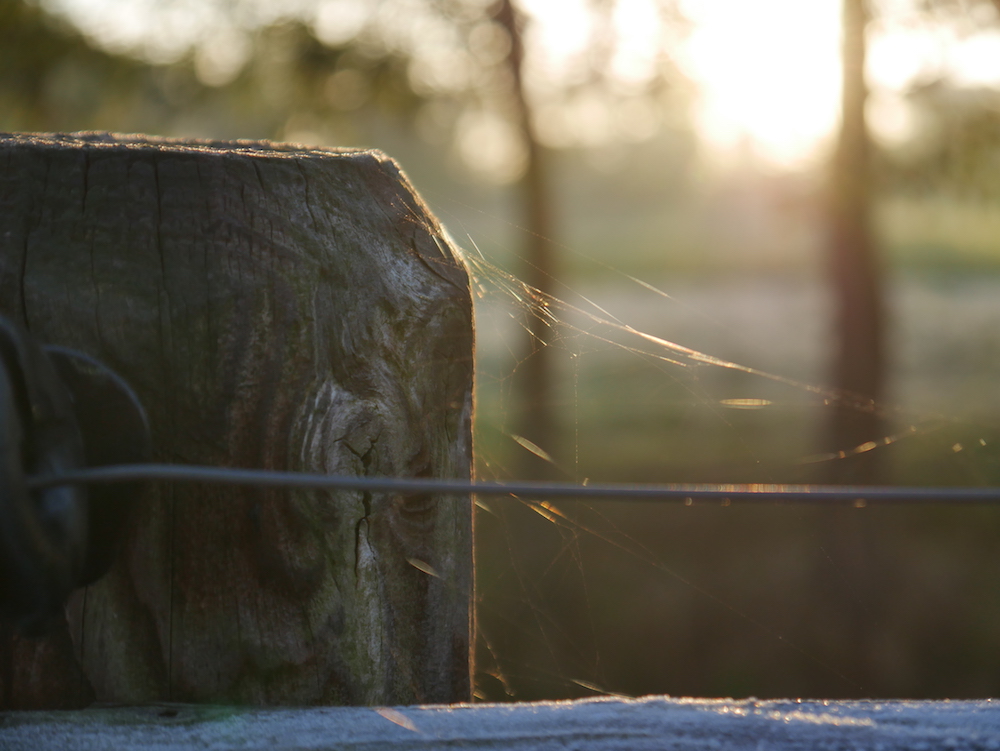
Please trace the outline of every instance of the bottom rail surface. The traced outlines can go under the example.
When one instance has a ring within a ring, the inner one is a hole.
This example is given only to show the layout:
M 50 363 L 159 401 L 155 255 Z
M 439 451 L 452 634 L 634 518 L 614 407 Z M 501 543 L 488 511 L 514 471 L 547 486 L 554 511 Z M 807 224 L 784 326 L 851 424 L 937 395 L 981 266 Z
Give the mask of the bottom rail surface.
M 694 699 L 647 697 L 639 699 L 599 699 L 539 703 L 420 706 L 388 708 L 332 707 L 288 708 L 254 708 L 169 704 L 92 708 L 75 711 L 19 711 L 0 713 L 0 750 L 141 748 L 146 749 L 390 749 L 578 749 L 880 749 L 884 751 L 930 749 L 1000 749 L 1000 701 L 842 701 Z

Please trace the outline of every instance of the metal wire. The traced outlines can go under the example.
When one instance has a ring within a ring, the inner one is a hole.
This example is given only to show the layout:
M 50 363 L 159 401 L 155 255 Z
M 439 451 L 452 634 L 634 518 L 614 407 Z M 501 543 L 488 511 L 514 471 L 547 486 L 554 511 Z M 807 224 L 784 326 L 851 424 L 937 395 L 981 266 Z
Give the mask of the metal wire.
M 553 482 L 492 482 L 423 478 L 401 478 L 325 475 L 296 472 L 166 464 L 131 464 L 87 468 L 53 476 L 30 477 L 25 484 L 32 490 L 66 484 L 102 484 L 142 481 L 187 482 L 319 490 L 355 490 L 403 494 L 441 494 L 524 497 L 534 499 L 645 501 L 692 503 L 696 501 L 720 501 L 724 503 L 789 503 L 827 505 L 848 504 L 860 507 L 875 504 L 1000 504 L 1000 487 L 924 487 L 745 484 L 581 484 Z

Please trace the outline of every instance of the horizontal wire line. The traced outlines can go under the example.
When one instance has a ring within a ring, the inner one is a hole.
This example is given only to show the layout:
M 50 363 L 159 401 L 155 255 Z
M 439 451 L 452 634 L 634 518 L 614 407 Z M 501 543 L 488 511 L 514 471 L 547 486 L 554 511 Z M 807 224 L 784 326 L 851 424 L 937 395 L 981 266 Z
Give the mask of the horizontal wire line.
M 29 490 L 74 484 L 103 484 L 144 481 L 191 482 L 292 489 L 345 490 L 407 494 L 423 493 L 490 496 L 522 496 L 538 499 L 690 502 L 715 500 L 734 503 L 761 503 L 850 504 L 854 505 L 944 503 L 975 504 L 1000 503 L 1000 487 L 924 487 L 740 484 L 580 484 L 556 482 L 500 482 L 421 478 L 401 478 L 328 475 L 283 471 L 166 464 L 129 464 L 86 468 L 51 476 L 28 477 L 25 483 Z

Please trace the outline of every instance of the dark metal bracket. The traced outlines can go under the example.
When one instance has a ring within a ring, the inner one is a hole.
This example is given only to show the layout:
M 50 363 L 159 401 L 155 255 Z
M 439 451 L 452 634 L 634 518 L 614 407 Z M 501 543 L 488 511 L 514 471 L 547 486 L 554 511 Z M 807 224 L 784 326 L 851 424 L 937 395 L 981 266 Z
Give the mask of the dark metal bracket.
M 0 615 L 12 620 L 23 634 L 39 634 L 59 614 L 73 589 L 96 581 L 108 570 L 121 544 L 130 506 L 139 490 L 137 481 L 117 486 L 66 485 L 31 490 L 29 480 L 40 474 L 61 474 L 88 467 L 142 462 L 149 458 L 151 439 L 146 415 L 135 393 L 118 375 L 91 357 L 66 348 L 40 345 L 22 326 L 0 316 Z

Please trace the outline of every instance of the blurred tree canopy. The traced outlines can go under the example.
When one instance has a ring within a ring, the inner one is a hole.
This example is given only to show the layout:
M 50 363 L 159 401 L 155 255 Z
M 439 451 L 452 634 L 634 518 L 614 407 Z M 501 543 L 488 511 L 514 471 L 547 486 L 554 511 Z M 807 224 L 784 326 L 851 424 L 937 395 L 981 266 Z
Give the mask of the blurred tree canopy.
M 960 87 L 945 79 L 936 79 L 913 87 L 907 94 L 906 99 L 918 123 L 914 137 L 904 143 L 883 148 L 880 156 L 883 189 L 898 193 L 919 195 L 942 191 L 960 199 L 991 200 L 1000 197 L 1000 91 L 983 87 L 972 88 Z
M 237 69 L 232 66 L 233 50 L 241 41 L 234 37 L 225 52 L 230 70 L 220 56 L 190 48 L 173 61 L 146 60 L 135 51 L 107 50 L 61 16 L 52 13 L 33 0 L 8 0 L 0 11 L 0 65 L 4 66 L 0 86 L 0 129 L 33 131 L 105 129 L 220 138 L 280 138 L 291 123 L 345 120 L 346 113 L 366 105 L 390 112 L 412 112 L 420 98 L 407 83 L 406 60 L 390 51 L 373 52 L 355 45 L 330 46 L 319 41 L 313 29 L 297 19 L 283 19 L 254 31 L 252 45 Z
M 137 61 L 112 55 L 94 47 L 67 21 L 57 18 L 29 0 L 6 0 L 0 7 L 0 127 L 8 131 L 78 129 L 92 128 L 108 120 L 120 121 L 135 108 L 137 95 L 141 95 L 148 78 L 147 67 Z
M 472 169 L 502 182 L 517 179 L 526 168 L 527 152 L 508 60 L 512 40 L 498 13 L 504 4 L 485 0 L 324 0 L 271 3 L 248 0 L 166 0 L 153 4 L 104 2 L 88 15 L 65 0 L 4 0 L 0 5 L 0 124 L 5 131 L 108 129 L 176 135 L 281 139 L 309 135 L 322 142 L 359 145 L 371 116 L 401 118 L 427 141 L 452 148 Z M 651 2 L 663 51 L 644 68 L 623 75 L 618 61 L 623 44 L 614 31 L 615 0 L 588 0 L 589 38 L 584 51 L 557 62 L 543 51 L 527 15 L 524 91 L 538 140 L 546 147 L 589 148 L 619 142 L 640 142 L 664 128 L 685 128 L 691 88 L 672 59 L 670 46 L 685 35 L 685 22 L 674 0 Z M 993 195 L 1000 187 L 997 175 L 999 93 L 993 88 L 974 89 L 942 77 L 919 81 L 905 96 L 914 126 L 906 140 L 876 144 L 881 190 L 909 192 L 947 185 L 971 195 Z M 998 23 L 1000 0 L 914 0 L 910 5 L 926 24 L 952 28 L 961 37 Z M 145 14 L 129 38 L 115 37 L 102 13 L 127 12 Z M 876 18 L 890 4 L 875 3 Z
M 279 4 L 244 0 L 211 0 L 193 5 L 185 0 L 95 5 L 89 13 L 61 0 L 5 0 L 0 7 L 0 128 L 7 130 L 64 130 L 109 129 L 170 135 L 284 139 L 305 133 L 324 143 L 357 145 L 370 115 L 401 117 L 431 143 L 451 144 L 472 169 L 503 183 L 520 177 L 526 165 L 527 148 L 519 122 L 516 91 L 507 58 L 512 47 L 509 32 L 498 15 L 504 4 L 485 0 L 331 0 Z M 574 147 L 650 138 L 664 120 L 679 122 L 685 87 L 667 52 L 627 79 L 616 74 L 612 60 L 620 43 L 609 30 L 615 2 L 590 0 L 591 39 L 585 51 L 558 63 L 546 58 L 527 27 L 525 90 L 539 137 L 546 146 Z M 681 23 L 671 0 L 656 0 L 663 35 L 675 34 Z M 112 11 L 142 16 L 130 21 L 131 37 L 115 31 L 99 14 Z
M 957 198 L 978 200 L 1000 198 L 1000 88 L 957 82 L 949 73 L 931 71 L 903 92 L 905 114 L 909 122 L 906 137 L 890 143 L 878 142 L 876 158 L 880 191 L 908 195 L 924 195 L 943 192 Z M 1000 0 L 919 0 L 914 4 L 917 15 L 909 23 L 945 31 L 957 39 L 967 39 L 988 29 L 1000 29 Z

